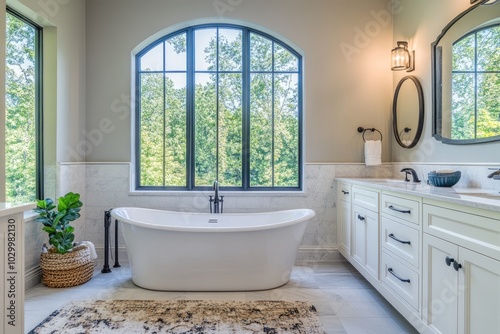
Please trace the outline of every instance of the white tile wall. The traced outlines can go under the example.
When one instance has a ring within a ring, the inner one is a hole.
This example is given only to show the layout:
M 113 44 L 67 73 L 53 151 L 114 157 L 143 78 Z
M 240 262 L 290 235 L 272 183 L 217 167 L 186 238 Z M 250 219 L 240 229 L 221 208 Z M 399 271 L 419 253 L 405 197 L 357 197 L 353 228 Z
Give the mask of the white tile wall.
M 428 171 L 439 169 L 456 169 L 462 171 L 462 178 L 457 187 L 482 187 L 492 189 L 500 189 L 500 182 L 487 178 L 488 168 L 497 166 L 490 165 L 430 164 L 396 163 L 373 167 L 367 167 L 362 164 L 318 164 L 310 163 L 305 166 L 304 185 L 304 192 L 299 194 L 295 193 L 228 193 L 220 192 L 225 195 L 224 208 L 226 212 L 249 212 L 272 211 L 296 208 L 309 208 L 315 211 L 316 215 L 308 224 L 298 255 L 297 261 L 330 261 L 338 258 L 336 228 L 336 200 L 335 177 L 354 177 L 403 178 L 400 168 L 409 167 L 415 168 L 421 179 L 426 180 Z M 130 172 L 128 163 L 67 163 L 58 165 L 57 197 L 69 191 L 80 192 L 84 205 L 81 218 L 75 224 L 76 240 L 90 240 L 95 244 L 102 260 L 104 240 L 104 227 L 103 218 L 105 210 L 122 206 L 132 206 L 179 211 L 208 212 L 208 196 L 212 192 L 180 193 L 154 193 L 130 194 Z M 30 270 L 38 265 L 41 246 L 46 238 L 39 224 L 33 221 L 26 224 L 26 269 Z M 124 243 L 120 236 L 121 253 L 120 257 L 121 261 L 126 261 Z

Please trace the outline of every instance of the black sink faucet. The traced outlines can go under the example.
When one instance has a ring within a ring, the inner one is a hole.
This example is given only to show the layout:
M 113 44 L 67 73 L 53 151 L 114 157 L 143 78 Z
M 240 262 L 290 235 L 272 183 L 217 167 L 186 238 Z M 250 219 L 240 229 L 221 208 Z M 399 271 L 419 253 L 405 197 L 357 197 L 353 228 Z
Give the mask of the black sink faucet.
M 500 180 L 500 168 L 496 169 L 498 168 L 489 168 L 490 170 L 494 170 L 494 172 L 493 172 L 487 176 L 489 177 L 487 178 L 491 178 L 495 180 Z
M 403 181 L 410 182 L 409 178 L 408 180 L 408 175 L 411 174 L 413 179 L 412 181 L 416 183 L 420 183 L 421 181 L 418 177 L 418 176 L 415 170 L 411 168 L 404 168 L 400 171 L 405 173 L 405 180 Z

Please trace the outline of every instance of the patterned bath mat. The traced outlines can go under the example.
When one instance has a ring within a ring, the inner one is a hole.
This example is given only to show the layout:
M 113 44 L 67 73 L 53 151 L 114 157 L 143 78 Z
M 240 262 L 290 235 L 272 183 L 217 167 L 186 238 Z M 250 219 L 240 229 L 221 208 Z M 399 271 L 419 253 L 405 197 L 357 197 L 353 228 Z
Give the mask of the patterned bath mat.
M 74 301 L 54 312 L 29 334 L 36 334 L 49 333 L 53 334 L 90 333 L 177 333 L 201 333 L 205 334 L 218 333 L 253 333 L 282 334 L 288 333 L 321 334 L 325 333 L 313 305 L 305 302 L 263 301 L 238 302 L 232 301 L 150 300 L 89 300 L 87 301 Z

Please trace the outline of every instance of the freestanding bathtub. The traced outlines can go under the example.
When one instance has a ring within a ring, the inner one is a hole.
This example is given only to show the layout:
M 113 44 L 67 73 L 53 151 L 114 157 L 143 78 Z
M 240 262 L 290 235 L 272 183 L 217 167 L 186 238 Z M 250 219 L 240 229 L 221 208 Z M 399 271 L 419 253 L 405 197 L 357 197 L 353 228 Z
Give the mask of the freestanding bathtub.
M 272 289 L 288 282 L 304 232 L 308 220 L 315 215 L 314 211 L 307 209 L 290 210 L 265 213 L 235 214 L 230 213 L 218 214 L 189 213 L 165 211 L 140 208 L 125 207 L 113 209 L 110 215 L 120 222 L 131 268 L 133 282 L 140 287 L 155 290 L 180 291 L 243 291 Z

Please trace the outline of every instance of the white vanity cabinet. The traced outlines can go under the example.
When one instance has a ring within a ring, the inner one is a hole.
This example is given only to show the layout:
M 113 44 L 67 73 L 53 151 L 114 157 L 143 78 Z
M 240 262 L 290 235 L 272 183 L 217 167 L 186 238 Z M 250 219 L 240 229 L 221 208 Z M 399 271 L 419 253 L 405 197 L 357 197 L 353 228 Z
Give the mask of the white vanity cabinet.
M 337 193 L 339 251 L 420 333 L 441 334 L 500 334 L 500 203 L 491 200 L 485 201 L 467 196 L 463 198 L 452 189 L 437 189 L 426 186 L 366 179 L 340 179 L 338 184 Z
M 423 291 L 423 321 L 436 333 L 500 333 L 500 214 L 488 211 L 431 201 L 424 205 L 423 274 L 424 278 Z
M 420 302 L 421 280 L 420 267 L 421 237 L 420 216 L 421 198 L 406 196 L 383 192 L 381 198 L 381 281 L 384 286 L 416 314 L 420 313 Z
M 5 334 L 20 334 L 24 333 L 24 290 L 25 286 L 24 263 L 24 216 L 22 212 L 36 208 L 34 204 L 20 204 L 0 203 L 0 292 L 0 307 L 2 314 L 0 318 L 0 333 Z
M 353 239 L 351 255 L 353 259 L 359 263 L 363 269 L 378 281 L 379 266 L 379 192 L 363 188 L 352 186 L 352 225 Z
M 339 250 L 345 257 L 351 254 L 351 190 L 351 185 L 347 183 L 343 183 L 339 182 L 337 185 L 337 199 L 338 197 L 337 205 L 337 236 L 338 240 Z

